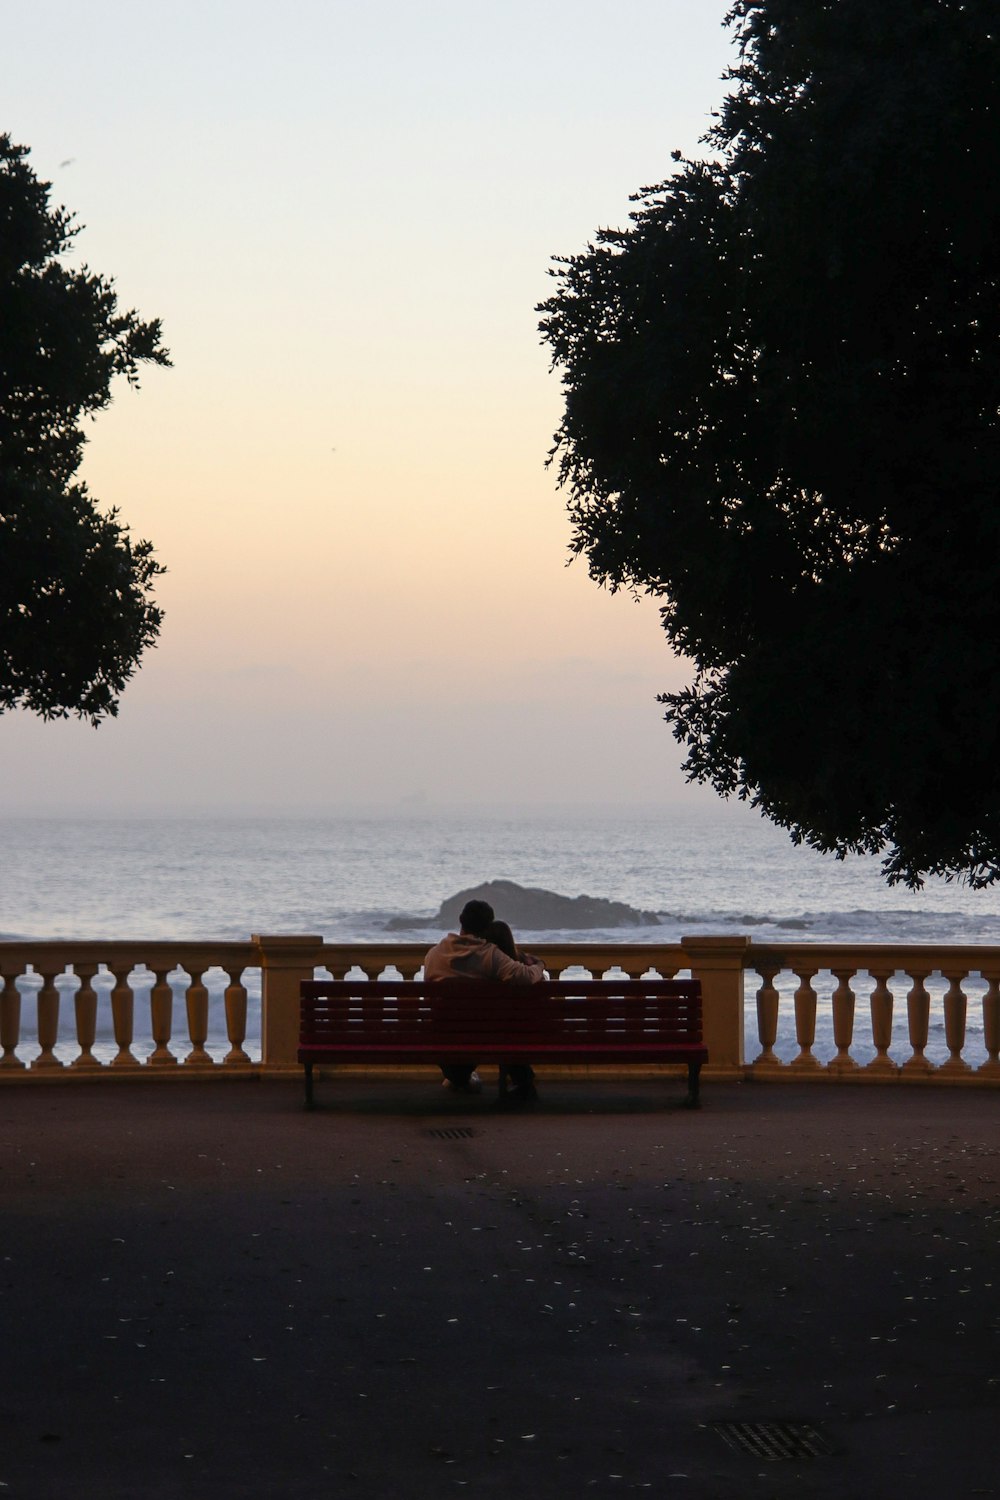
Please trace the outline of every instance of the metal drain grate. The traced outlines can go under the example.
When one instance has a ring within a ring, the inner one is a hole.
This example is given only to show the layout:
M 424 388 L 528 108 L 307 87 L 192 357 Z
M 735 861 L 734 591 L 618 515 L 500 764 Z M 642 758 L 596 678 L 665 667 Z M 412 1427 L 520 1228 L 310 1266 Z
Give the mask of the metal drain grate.
M 446 1140 L 465 1139 L 472 1138 L 476 1133 L 473 1127 L 458 1126 L 429 1129 L 427 1134 L 433 1138 Z
M 771 1461 L 829 1456 L 837 1451 L 833 1444 L 815 1427 L 807 1423 L 785 1422 L 749 1422 L 727 1421 L 710 1423 L 729 1445 L 760 1460 Z

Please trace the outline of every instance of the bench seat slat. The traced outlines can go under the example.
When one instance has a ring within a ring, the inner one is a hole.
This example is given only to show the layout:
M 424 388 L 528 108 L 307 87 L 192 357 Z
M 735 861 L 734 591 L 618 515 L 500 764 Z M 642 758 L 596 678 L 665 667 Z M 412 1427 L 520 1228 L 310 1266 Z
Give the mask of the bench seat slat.
M 543 1026 L 535 1024 L 511 1024 L 499 1019 L 493 1026 L 456 1023 L 446 1026 L 408 1026 L 362 1024 L 347 1027 L 304 1029 L 300 1036 L 300 1044 L 323 1043 L 330 1045 L 340 1042 L 347 1044 L 363 1038 L 375 1043 L 382 1039 L 388 1045 L 405 1040 L 430 1040 L 458 1036 L 487 1041 L 495 1037 L 520 1040 L 527 1044 L 532 1040 L 558 1039 L 567 1041 L 606 1036 L 621 1040 L 636 1039 L 657 1040 L 664 1044 L 702 1040 L 701 1027 L 673 1028 L 654 1026 L 619 1026 L 590 1023 Z
M 450 1005 L 404 1009 L 362 1006 L 328 1011 L 318 1008 L 310 1013 L 311 1024 L 342 1024 L 370 1020 L 375 1023 L 395 1021 L 413 1023 L 447 1024 L 451 1017 L 494 1023 L 521 1018 L 534 1018 L 543 1025 L 563 1018 L 573 1020 L 596 1018 L 632 1023 L 660 1019 L 682 1025 L 697 1023 L 701 1017 L 700 1011 L 693 1009 L 678 1010 L 664 1005 L 622 1008 L 596 1003 L 558 1005 L 549 1001 L 536 1004 L 513 1003 L 463 1007 Z
M 368 1039 L 374 1044 L 383 1039 L 387 1046 L 407 1040 L 443 1040 L 450 1037 L 467 1037 L 472 1045 L 476 1038 L 486 1041 L 498 1036 L 528 1044 L 534 1039 L 541 1041 L 552 1039 L 584 1041 L 591 1037 L 606 1037 L 623 1040 L 636 1039 L 659 1040 L 663 1045 L 701 1040 L 701 1028 L 623 1027 L 593 1024 L 549 1026 L 504 1024 L 500 1022 L 493 1026 L 463 1025 L 411 1027 L 359 1025 L 355 1027 L 321 1028 L 304 1030 L 301 1037 L 301 1045 L 320 1043 L 330 1045 Z
M 314 1062 L 357 1062 L 362 1055 L 368 1061 L 420 1062 L 429 1059 L 433 1062 L 515 1062 L 521 1057 L 529 1061 L 593 1062 L 598 1053 L 609 1058 L 635 1058 L 645 1062 L 687 1062 L 689 1058 L 699 1058 L 708 1063 L 708 1049 L 693 1043 L 678 1047 L 616 1046 L 612 1043 L 596 1043 L 591 1047 L 559 1047 L 554 1043 L 549 1046 L 516 1047 L 508 1043 L 494 1043 L 488 1047 L 479 1047 L 473 1059 L 467 1047 L 450 1047 L 427 1043 L 420 1047 L 369 1047 L 360 1044 L 356 1047 L 300 1047 L 300 1063 L 310 1059 Z

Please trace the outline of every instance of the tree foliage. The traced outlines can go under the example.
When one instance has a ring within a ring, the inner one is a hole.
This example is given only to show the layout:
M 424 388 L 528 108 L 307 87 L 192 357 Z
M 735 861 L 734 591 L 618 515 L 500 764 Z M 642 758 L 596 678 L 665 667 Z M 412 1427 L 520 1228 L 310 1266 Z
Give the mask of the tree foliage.
M 748 800 L 793 836 L 823 851 L 883 853 L 887 879 L 917 885 L 930 872 L 986 885 L 1000 876 L 1000 702 L 996 689 L 1000 624 L 1000 197 L 1000 115 L 995 100 L 999 31 L 994 0 L 740 0 L 729 14 L 739 54 L 703 160 L 680 160 L 670 178 L 637 194 L 629 228 L 601 231 L 584 253 L 556 262 L 557 291 L 541 308 L 543 334 L 564 377 L 565 407 L 554 450 L 574 525 L 574 545 L 600 583 L 645 591 L 660 599 L 666 636 L 695 665 L 692 686 L 663 698 L 689 777 Z
M 79 228 L 64 209 L 50 206 L 51 185 L 38 179 L 27 162 L 27 150 L 0 134 L 0 711 L 19 705 L 49 718 L 75 713 L 94 722 L 117 712 L 117 698 L 158 631 L 162 613 L 151 599 L 152 583 L 162 570 L 148 542 L 133 542 L 113 511 L 101 514 L 83 483 L 75 480 L 86 440 L 82 423 L 110 404 L 112 379 L 120 374 L 135 387 L 142 363 L 169 364 L 157 321 L 142 322 L 134 312 L 120 312 L 113 283 L 83 267 L 75 270 L 62 262 Z

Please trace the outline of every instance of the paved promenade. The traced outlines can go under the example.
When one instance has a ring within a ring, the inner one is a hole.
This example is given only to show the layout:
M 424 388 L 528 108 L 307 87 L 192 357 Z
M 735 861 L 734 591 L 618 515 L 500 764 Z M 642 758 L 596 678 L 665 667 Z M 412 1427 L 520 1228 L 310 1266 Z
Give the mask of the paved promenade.
M 673 1498 L 1000 1495 L 996 1429 L 1000 1395 L 1000 1094 L 927 1088 L 705 1085 L 702 1112 L 678 1109 L 681 1084 L 552 1082 L 532 1112 L 499 1114 L 484 1097 L 458 1100 L 416 1077 L 319 1087 L 320 1110 L 304 1114 L 299 1082 L 119 1083 L 0 1088 L 0 1317 L 0 1495 L 15 1500 L 210 1500 L 436 1499 L 446 1496 L 608 1497 L 634 1493 Z M 719 1423 L 811 1425 L 833 1452 L 770 1461 L 728 1444 Z

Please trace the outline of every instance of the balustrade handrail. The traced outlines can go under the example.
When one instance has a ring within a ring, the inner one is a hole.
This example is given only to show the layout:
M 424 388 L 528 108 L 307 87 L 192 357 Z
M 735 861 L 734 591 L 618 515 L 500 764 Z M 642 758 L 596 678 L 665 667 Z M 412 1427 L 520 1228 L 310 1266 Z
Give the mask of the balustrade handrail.
M 191 941 L 125 939 L 103 940 L 35 940 L 16 939 L 0 941 L 0 974 L 6 973 L 9 966 L 18 964 L 29 965 L 37 972 L 42 972 L 38 958 L 53 957 L 63 966 L 92 962 L 111 967 L 110 960 L 129 960 L 153 969 L 158 962 L 186 960 L 225 967 L 227 961 L 247 967 L 259 965 L 260 959 L 259 948 L 253 942 L 199 940 Z
M 743 936 L 695 935 L 664 943 L 538 941 L 530 945 L 553 975 L 577 969 L 599 976 L 615 970 L 636 978 L 651 970 L 666 977 L 689 972 L 702 981 L 709 1077 L 859 1079 L 1000 1084 L 1000 946 L 944 944 L 757 942 Z M 321 968 L 337 977 L 359 970 L 373 979 L 390 967 L 409 979 L 421 971 L 426 943 L 334 943 L 317 936 L 253 936 L 249 941 L 77 940 L 0 941 L 0 1080 L 113 1074 L 167 1076 L 286 1072 L 296 1067 L 298 985 Z M 744 1053 L 744 1013 L 756 1011 L 756 1051 L 748 1061 Z M 148 1035 L 135 1042 L 136 1006 L 148 1006 Z M 210 1037 L 210 1017 L 224 1011 L 228 1052 L 219 1046 L 219 1021 Z M 174 1019 L 183 1007 L 187 1033 L 174 1042 Z M 37 1026 L 22 1028 L 22 1018 L 34 1005 Z
M 977 945 L 918 943 L 886 943 L 809 941 L 785 943 L 761 943 L 751 940 L 746 951 L 746 968 L 754 968 L 754 960 L 779 959 L 783 967 L 794 968 L 795 961 L 810 963 L 812 969 L 829 967 L 823 960 L 828 957 L 839 963 L 857 961 L 857 968 L 866 967 L 869 959 L 881 967 L 890 962 L 894 969 L 907 970 L 906 960 L 920 967 L 941 968 L 939 960 L 964 965 L 966 972 L 980 967 L 979 960 L 993 967 L 1000 967 L 1000 945 Z

